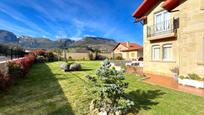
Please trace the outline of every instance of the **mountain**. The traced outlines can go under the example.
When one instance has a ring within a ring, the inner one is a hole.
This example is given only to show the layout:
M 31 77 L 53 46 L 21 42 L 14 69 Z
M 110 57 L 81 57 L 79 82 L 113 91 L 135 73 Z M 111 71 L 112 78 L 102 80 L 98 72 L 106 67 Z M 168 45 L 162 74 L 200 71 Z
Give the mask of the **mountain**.
M 110 52 L 117 43 L 115 40 L 105 38 L 97 37 L 85 37 L 80 40 L 75 41 L 67 38 L 62 38 L 55 41 L 51 40 L 48 38 L 35 37 L 35 38 L 28 36 L 26 36 L 24 35 L 17 38 L 16 35 L 11 32 L 3 30 L 0 30 L 0 43 L 7 44 L 17 44 L 19 39 L 19 45 L 24 48 L 27 49 L 32 49 L 41 48 L 45 49 L 60 48 L 69 48 L 73 50 L 75 52 L 83 52 L 88 49 L 86 48 L 88 47 L 94 49 L 98 49 L 102 51 L 109 52 Z
M 54 42 L 59 45 L 57 46 L 60 48 L 69 47 L 70 45 L 70 44 L 74 43 L 74 41 L 70 39 L 65 38 L 59 39 Z
M 22 47 L 27 48 L 50 48 L 55 47 L 52 45 L 55 45 L 54 42 L 46 38 L 34 38 L 27 36 L 20 36 L 19 39 L 19 43 Z
M 115 45 L 116 42 L 114 40 L 105 38 L 97 37 L 86 37 L 82 39 L 77 41 L 70 45 L 73 46 L 83 46 L 81 47 L 85 46 L 100 45 L 104 44 Z
M 0 30 L 0 43 L 14 43 L 18 41 L 16 35 L 11 32 L 4 30 Z
M 102 51 L 110 52 L 117 43 L 115 40 L 111 39 L 104 38 L 98 37 L 86 37 L 80 40 L 76 41 L 69 46 L 72 47 L 89 47 L 95 49 L 100 49 Z
M 47 38 L 35 38 L 27 36 L 23 36 L 19 37 L 19 42 L 22 47 L 31 49 L 34 48 L 42 48 L 46 49 L 51 48 L 59 48 L 68 47 L 69 45 L 70 44 L 74 42 L 73 40 L 67 39 L 63 38 L 65 39 L 58 39 L 57 41 L 53 41 Z

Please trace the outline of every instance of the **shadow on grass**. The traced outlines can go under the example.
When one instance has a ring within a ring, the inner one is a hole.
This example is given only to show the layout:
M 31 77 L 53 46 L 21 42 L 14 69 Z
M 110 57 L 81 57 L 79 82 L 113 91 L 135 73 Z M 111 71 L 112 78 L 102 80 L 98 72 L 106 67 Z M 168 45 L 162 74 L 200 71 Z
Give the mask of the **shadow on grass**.
M 64 115 L 62 114 L 74 115 L 74 113 L 71 106 L 68 101 L 68 100 L 63 91 L 60 84 L 59 85 L 59 80 L 66 79 L 64 76 L 60 76 L 60 74 L 52 73 L 51 69 L 44 63 L 40 64 L 35 64 L 31 69 L 26 78 L 18 80 L 15 85 L 11 87 L 7 93 L 1 94 L 0 95 L 1 99 L 0 100 L 0 115 L 1 113 L 8 114 L 30 114 L 28 113 L 37 114 L 46 114 L 53 115 L 57 114 Z
M 150 107 L 158 104 L 160 103 L 155 101 L 156 98 L 160 98 L 161 96 L 165 94 L 165 93 L 160 90 L 150 90 L 144 91 L 139 89 L 139 90 L 129 92 L 127 95 L 127 97 L 128 97 L 133 101 L 134 101 L 135 104 L 131 112 L 133 113 L 137 113 L 141 110 L 148 110 L 152 108 Z
M 69 70 L 64 72 L 73 72 L 82 71 L 86 72 L 84 71 L 92 71 L 94 69 L 82 69 L 78 70 Z

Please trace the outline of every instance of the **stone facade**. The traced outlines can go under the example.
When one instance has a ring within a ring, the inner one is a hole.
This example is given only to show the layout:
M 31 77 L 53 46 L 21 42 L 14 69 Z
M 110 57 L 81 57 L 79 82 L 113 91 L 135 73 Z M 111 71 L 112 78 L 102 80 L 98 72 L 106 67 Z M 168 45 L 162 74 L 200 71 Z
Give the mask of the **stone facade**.
M 175 67 L 179 67 L 179 73 L 183 75 L 185 75 L 189 73 L 195 73 L 201 76 L 202 77 L 204 77 L 204 0 L 181 0 L 181 1 L 180 5 L 170 12 L 170 19 L 173 20 L 177 20 L 177 30 L 167 34 L 168 33 L 157 35 L 153 37 L 151 37 L 147 36 L 147 31 L 148 26 L 153 25 L 154 21 L 155 13 L 165 10 L 161 6 L 163 2 L 161 2 L 154 7 L 147 15 L 147 19 L 144 22 L 144 37 L 144 73 L 160 74 L 158 75 L 172 76 L 172 74 L 170 70 Z M 162 58 L 163 54 L 163 50 L 162 46 L 166 44 L 171 44 L 172 46 L 172 57 L 171 61 L 164 61 Z M 160 59 L 156 61 L 152 61 L 152 46 L 154 46 L 155 45 L 160 46 Z M 175 26 L 175 21 L 173 23 L 171 24 Z

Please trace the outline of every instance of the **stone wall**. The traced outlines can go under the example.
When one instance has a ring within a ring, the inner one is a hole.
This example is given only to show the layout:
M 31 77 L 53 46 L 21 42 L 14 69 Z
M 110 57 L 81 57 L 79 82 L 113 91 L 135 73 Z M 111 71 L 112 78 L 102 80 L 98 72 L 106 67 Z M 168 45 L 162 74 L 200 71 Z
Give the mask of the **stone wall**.
M 67 53 L 67 59 L 69 59 L 69 57 L 70 57 L 75 60 L 89 60 L 89 53 Z M 110 59 L 112 56 L 112 54 L 110 53 L 100 53 L 98 54 L 106 57 Z M 94 56 L 94 53 L 93 54 Z
M 147 26 L 155 24 L 154 23 L 154 14 L 164 9 L 161 6 L 163 2 L 154 7 L 152 11 L 148 13 L 146 24 L 144 24 L 144 58 L 144 72 L 146 73 L 150 73 L 168 76 L 172 76 L 170 69 L 174 68 L 175 67 L 179 67 L 180 73 L 185 75 L 189 73 L 196 73 L 201 76 L 204 77 L 204 14 L 203 5 L 198 2 L 203 0 L 182 0 L 181 4 L 175 9 L 174 8 L 174 12 L 171 12 L 171 19 L 176 18 L 180 19 L 179 20 L 179 28 L 177 29 L 176 38 L 165 38 L 160 40 L 156 40 L 152 41 L 148 39 L 147 34 Z M 172 44 L 172 51 L 173 57 L 172 61 L 166 61 L 162 60 L 162 45 L 166 44 L 170 44 L 168 43 Z M 157 61 L 152 61 L 151 56 L 151 49 L 153 45 L 159 45 L 160 47 L 160 57 L 161 59 Z

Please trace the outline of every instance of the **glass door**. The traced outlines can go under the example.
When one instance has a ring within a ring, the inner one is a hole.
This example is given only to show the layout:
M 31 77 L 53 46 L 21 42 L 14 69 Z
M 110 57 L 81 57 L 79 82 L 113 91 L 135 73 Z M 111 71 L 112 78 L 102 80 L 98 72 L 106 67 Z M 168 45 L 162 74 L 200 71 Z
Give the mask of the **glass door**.
M 170 30 L 170 13 L 167 11 L 163 11 L 155 14 L 155 19 L 154 23 L 155 33 L 157 33 L 165 31 Z
M 155 25 L 154 23 L 155 27 L 155 32 L 159 32 L 162 31 L 162 21 L 163 21 L 162 17 L 162 13 L 159 13 L 155 15 Z
M 164 31 L 170 30 L 170 13 L 166 11 L 163 13 L 164 17 L 164 28 L 163 26 Z

